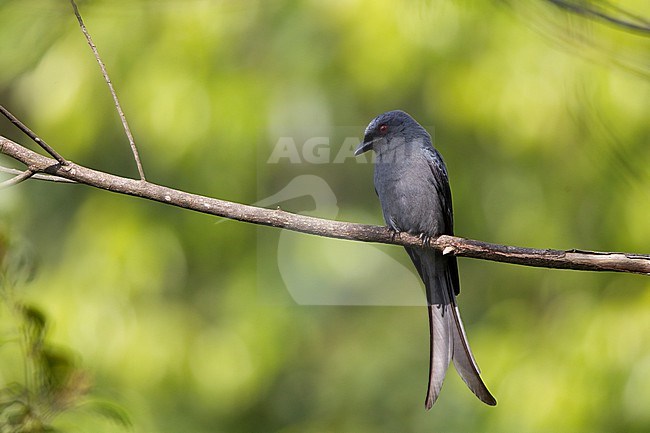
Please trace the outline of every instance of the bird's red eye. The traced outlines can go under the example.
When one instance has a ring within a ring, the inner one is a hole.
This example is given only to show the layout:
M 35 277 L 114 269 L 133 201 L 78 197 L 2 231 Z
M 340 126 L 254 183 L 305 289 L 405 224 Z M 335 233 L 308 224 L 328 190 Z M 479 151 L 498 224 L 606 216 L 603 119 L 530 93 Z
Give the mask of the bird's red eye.
M 387 133 L 389 128 L 388 125 L 384 124 L 381 124 L 378 129 L 381 134 L 385 134 Z

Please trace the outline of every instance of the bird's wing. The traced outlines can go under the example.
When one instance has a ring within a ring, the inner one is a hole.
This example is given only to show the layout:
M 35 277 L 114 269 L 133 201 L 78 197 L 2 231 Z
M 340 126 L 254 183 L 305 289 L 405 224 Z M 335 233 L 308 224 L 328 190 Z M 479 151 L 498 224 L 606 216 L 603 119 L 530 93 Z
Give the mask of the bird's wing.
M 431 182 L 436 191 L 438 199 L 440 200 L 440 209 L 442 209 L 443 225 L 441 233 L 437 234 L 444 234 L 453 235 L 453 214 L 452 199 L 447 170 L 443 160 L 441 156 L 435 148 L 428 146 L 425 150 L 425 156 L 432 174 Z
M 442 219 L 441 232 L 436 234 L 454 235 L 453 222 L 453 208 L 451 191 L 446 167 L 442 158 L 435 148 L 428 146 L 425 150 L 425 155 L 432 175 L 430 180 L 438 198 L 442 215 Z M 457 296 L 460 292 L 460 283 L 458 273 L 457 261 L 455 256 L 446 257 L 450 272 L 454 293 Z

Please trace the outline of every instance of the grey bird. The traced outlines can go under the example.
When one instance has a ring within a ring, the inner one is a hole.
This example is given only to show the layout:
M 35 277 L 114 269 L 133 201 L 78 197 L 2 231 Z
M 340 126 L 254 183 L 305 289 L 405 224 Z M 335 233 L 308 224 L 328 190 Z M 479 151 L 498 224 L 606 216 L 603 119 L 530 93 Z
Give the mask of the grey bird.
M 388 228 L 396 233 L 404 231 L 419 236 L 426 241 L 441 234 L 453 235 L 453 214 L 451 193 L 446 167 L 441 156 L 433 146 L 430 134 L 407 113 L 397 110 L 383 113 L 371 121 L 365 131 L 364 139 L 355 152 L 355 156 L 370 150 L 375 151 L 374 184 Z M 470 349 L 460 316 L 456 300 L 460 287 L 456 257 L 443 255 L 435 250 L 407 247 L 406 250 L 424 283 L 426 290 L 430 335 L 430 360 L 428 388 L 424 405 L 429 410 L 438 398 L 448 366 L 452 359 L 458 373 L 469 388 L 481 401 L 492 406 L 497 403 L 481 379 L 479 369 Z

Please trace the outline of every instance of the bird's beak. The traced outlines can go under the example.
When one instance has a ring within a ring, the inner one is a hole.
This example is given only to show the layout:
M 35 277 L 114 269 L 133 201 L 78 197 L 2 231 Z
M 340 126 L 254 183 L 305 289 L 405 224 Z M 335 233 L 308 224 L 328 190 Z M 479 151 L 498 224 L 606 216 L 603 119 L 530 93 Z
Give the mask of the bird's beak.
M 369 150 L 373 149 L 373 144 L 374 140 L 370 140 L 366 138 L 365 138 L 363 142 L 359 144 L 357 148 L 354 153 L 354 156 L 358 156 L 368 151 Z

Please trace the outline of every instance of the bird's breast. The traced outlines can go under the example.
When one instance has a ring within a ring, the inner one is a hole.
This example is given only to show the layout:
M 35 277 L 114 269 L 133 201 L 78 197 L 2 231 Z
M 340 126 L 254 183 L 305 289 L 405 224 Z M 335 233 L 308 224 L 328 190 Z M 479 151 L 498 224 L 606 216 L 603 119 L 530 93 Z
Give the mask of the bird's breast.
M 428 165 L 419 164 L 418 161 L 411 161 L 409 165 L 402 162 L 387 164 L 376 164 L 375 169 L 375 187 L 379 198 L 386 223 L 391 227 L 400 231 L 406 231 L 416 234 L 425 233 L 431 235 L 436 235 L 440 233 L 442 214 L 437 193 L 430 179 L 431 171 Z

